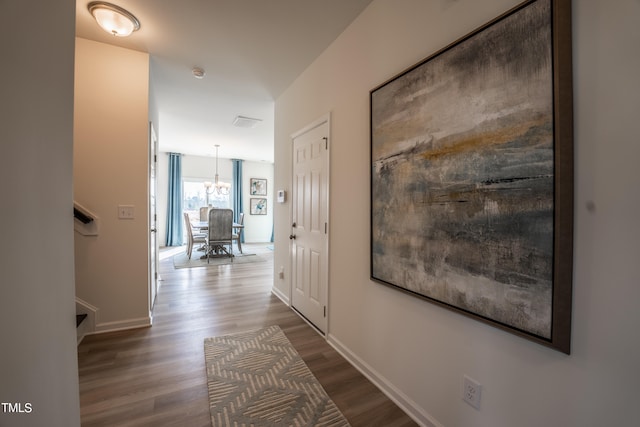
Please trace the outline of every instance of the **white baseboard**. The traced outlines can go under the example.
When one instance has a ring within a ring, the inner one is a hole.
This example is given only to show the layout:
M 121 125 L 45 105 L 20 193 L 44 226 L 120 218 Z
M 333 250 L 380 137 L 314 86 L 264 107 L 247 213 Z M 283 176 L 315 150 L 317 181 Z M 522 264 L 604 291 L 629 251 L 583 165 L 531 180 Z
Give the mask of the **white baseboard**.
M 150 316 L 140 318 L 123 320 L 122 321 L 106 322 L 97 324 L 94 333 L 96 334 L 110 332 L 147 327 L 151 326 L 152 320 Z
M 344 345 L 334 336 L 329 333 L 326 337 L 328 343 L 352 365 L 377 387 L 391 400 L 418 424 L 424 427 L 443 427 L 443 425 L 437 421 L 420 407 L 416 403 L 397 388 L 383 376 L 356 355 Z M 272 287 L 272 293 L 290 307 L 289 298 L 275 287 Z M 292 310 L 308 323 L 308 322 L 302 315 L 292 308 Z M 310 324 L 314 330 L 316 329 Z
M 425 427 L 444 427 L 438 422 L 421 408 L 411 399 L 398 389 L 384 377 L 352 352 L 334 336 L 329 334 L 327 342 L 386 395 L 390 399 L 418 424 Z
M 274 287 L 272 287 L 272 293 L 282 301 L 285 305 L 290 306 L 289 299 L 286 295 L 276 288 Z

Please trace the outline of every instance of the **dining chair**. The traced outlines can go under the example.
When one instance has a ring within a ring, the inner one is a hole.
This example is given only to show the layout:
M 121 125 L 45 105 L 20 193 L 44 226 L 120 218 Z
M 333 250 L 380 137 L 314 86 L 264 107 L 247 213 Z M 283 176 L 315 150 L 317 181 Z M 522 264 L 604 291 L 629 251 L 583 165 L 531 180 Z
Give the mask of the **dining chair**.
M 235 232 L 232 235 L 232 240 L 236 241 L 239 252 L 242 254 L 241 239 L 242 234 L 243 232 L 243 228 L 239 228 L 233 231 Z M 243 225 L 244 217 L 244 213 L 240 213 L 239 216 L 237 224 L 239 225 Z
M 200 207 L 199 211 L 200 221 L 207 221 L 208 219 L 208 211 L 212 208 L 210 207 Z
M 230 209 L 212 209 L 209 211 L 208 224 L 208 234 L 207 243 L 208 247 L 207 254 L 207 261 L 209 264 L 209 257 L 215 254 L 218 255 L 227 254 L 233 262 L 233 243 L 232 239 L 233 217 L 233 211 Z M 226 248 L 227 244 L 229 248 Z
M 206 244 L 207 240 L 206 234 L 194 233 L 193 230 L 188 213 L 185 212 L 184 215 L 185 226 L 187 235 L 187 241 L 186 252 L 189 259 L 191 258 L 193 247 L 196 243 Z

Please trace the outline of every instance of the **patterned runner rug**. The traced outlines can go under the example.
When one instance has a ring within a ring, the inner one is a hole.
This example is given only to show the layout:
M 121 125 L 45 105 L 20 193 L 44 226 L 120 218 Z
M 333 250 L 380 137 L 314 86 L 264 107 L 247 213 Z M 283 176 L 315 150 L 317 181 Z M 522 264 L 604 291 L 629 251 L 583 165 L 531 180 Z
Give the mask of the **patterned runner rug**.
M 277 325 L 249 332 L 205 339 L 204 343 L 211 417 L 213 427 L 226 426 L 323 426 L 350 426 L 335 404 L 328 396 L 282 331 Z

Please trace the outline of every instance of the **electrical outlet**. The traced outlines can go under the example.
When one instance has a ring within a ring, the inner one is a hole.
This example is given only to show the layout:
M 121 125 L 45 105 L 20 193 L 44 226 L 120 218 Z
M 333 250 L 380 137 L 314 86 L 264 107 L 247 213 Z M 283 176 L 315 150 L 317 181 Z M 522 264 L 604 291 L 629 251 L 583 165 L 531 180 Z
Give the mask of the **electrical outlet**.
M 463 400 L 475 408 L 479 410 L 480 406 L 481 391 L 482 387 L 481 384 L 476 381 L 465 375 L 463 377 Z

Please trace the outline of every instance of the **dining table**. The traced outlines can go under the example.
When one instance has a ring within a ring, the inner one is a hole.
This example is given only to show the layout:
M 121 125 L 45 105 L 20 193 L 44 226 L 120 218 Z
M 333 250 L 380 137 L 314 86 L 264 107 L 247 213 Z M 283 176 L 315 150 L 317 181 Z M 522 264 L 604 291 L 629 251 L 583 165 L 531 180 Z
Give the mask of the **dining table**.
M 207 233 L 209 224 L 208 221 L 191 221 L 192 229 L 198 229 L 202 232 Z M 208 254 L 201 256 L 201 259 L 205 259 L 209 256 L 219 256 L 221 247 L 214 247 L 209 249 Z M 244 228 L 245 225 L 234 222 L 232 224 L 232 228 L 238 232 Z M 207 246 L 206 244 L 197 249 L 200 251 L 207 251 Z M 226 250 L 223 251 L 226 252 Z
M 207 231 L 208 229 L 208 221 L 191 221 L 192 227 L 195 229 L 199 229 L 202 231 Z M 243 224 L 235 223 L 235 221 L 232 225 L 232 227 L 236 230 L 245 228 Z

